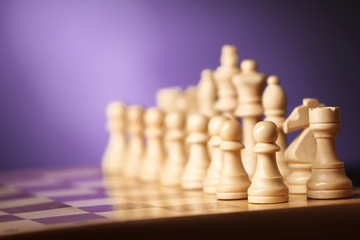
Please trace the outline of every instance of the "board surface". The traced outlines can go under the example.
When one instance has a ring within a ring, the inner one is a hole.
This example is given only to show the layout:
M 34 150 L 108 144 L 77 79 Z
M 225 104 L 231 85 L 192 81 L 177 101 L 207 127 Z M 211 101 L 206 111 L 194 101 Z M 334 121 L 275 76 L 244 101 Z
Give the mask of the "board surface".
M 234 213 L 243 213 L 257 211 L 274 211 L 299 208 L 314 208 L 338 205 L 355 205 L 358 209 L 360 202 L 360 190 L 355 188 L 355 194 L 353 198 L 334 200 L 311 200 L 302 195 L 290 195 L 289 203 L 275 204 L 249 204 L 246 200 L 220 201 L 213 195 L 207 195 L 200 191 L 185 191 L 179 188 L 168 188 L 157 185 L 149 185 L 133 181 L 129 181 L 116 177 L 103 177 L 99 167 L 93 167 L 82 167 L 49 169 L 19 170 L 0 173 L 0 237 L 59 229 L 67 229 L 78 226 L 92 226 L 103 224 L 134 222 L 143 220 L 152 221 L 156 219 L 179 218 L 177 217 L 190 218 L 197 216 L 211 215 L 215 217 L 219 215 Z

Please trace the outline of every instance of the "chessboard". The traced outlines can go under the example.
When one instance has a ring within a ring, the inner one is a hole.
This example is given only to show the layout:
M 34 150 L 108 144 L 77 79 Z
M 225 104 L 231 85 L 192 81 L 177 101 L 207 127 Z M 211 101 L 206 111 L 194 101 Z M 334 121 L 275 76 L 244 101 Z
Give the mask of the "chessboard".
M 355 227 L 360 223 L 360 190 L 355 187 L 355 194 L 353 198 L 333 200 L 315 200 L 307 199 L 305 195 L 290 195 L 289 202 L 278 204 L 251 204 L 246 200 L 217 200 L 216 196 L 205 194 L 201 191 L 186 191 L 180 188 L 172 187 L 165 187 L 155 184 L 146 184 L 135 181 L 124 180 L 119 177 L 106 177 L 102 175 L 101 168 L 97 166 L 83 167 L 4 171 L 0 173 L 0 238 L 19 239 L 77 239 L 85 237 L 89 239 L 97 238 L 108 239 L 112 238 L 121 239 L 122 236 L 134 238 L 138 237 L 179 238 L 190 236 L 260 236 L 265 235 L 269 237 L 284 238 L 290 234 L 294 237 L 305 235 L 311 232 L 311 236 L 318 236 L 344 234 L 348 236 L 356 231 Z

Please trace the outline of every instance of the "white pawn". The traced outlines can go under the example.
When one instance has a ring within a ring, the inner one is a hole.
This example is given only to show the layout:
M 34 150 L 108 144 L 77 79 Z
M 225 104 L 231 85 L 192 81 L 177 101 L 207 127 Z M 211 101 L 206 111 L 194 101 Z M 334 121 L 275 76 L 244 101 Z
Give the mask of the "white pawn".
M 126 151 L 126 146 L 125 123 L 126 107 L 123 103 L 119 102 L 111 102 L 107 107 L 106 111 L 108 119 L 107 128 L 110 134 L 109 142 L 108 142 L 102 161 L 102 168 L 105 174 L 109 174 L 120 175 L 123 162 L 125 157 Z
M 197 103 L 198 111 L 202 114 L 208 117 L 211 117 L 217 114 L 216 110 L 214 109 L 214 105 L 216 100 L 216 96 L 217 92 L 214 80 L 212 71 L 208 69 L 204 70 L 203 70 L 201 75 L 201 79 L 197 87 L 197 93 L 196 91 L 197 99 Z
M 181 184 L 181 177 L 185 166 L 186 160 L 184 141 L 185 137 L 184 129 L 185 123 L 185 119 L 183 114 L 179 111 L 174 111 L 167 114 L 165 120 L 165 124 L 167 129 L 165 141 L 166 145 L 167 153 L 166 161 L 162 170 L 162 173 L 160 181 L 162 185 L 169 186 L 175 186 Z
M 139 106 L 129 106 L 127 113 L 127 120 L 128 122 L 127 127 L 129 138 L 128 143 L 128 147 L 127 156 L 124 165 L 123 170 L 123 174 L 122 174 L 125 178 L 132 179 L 136 178 L 138 173 L 142 158 L 144 153 L 145 147 L 143 132 L 144 132 L 144 111 L 143 107 Z
M 245 147 L 241 142 L 242 132 L 242 128 L 239 122 L 235 120 L 228 120 L 223 122 L 220 128 L 220 136 L 222 141 L 219 148 L 223 151 L 223 164 L 219 183 L 216 190 L 216 195 L 218 199 L 228 200 L 237 199 L 246 199 L 248 195 L 247 191 L 251 183 L 242 163 L 240 151 Z
M 286 94 L 282 87 L 279 84 L 279 78 L 276 76 L 269 76 L 267 80 L 268 84 L 263 93 L 262 98 L 262 104 L 264 108 L 265 121 L 270 121 L 274 122 L 277 126 L 279 131 L 278 138 L 276 142 L 280 147 L 280 151 L 276 153 L 276 157 L 278 166 L 281 173 L 285 178 L 291 171 L 288 164 L 285 160 L 285 151 L 288 146 L 286 136 L 283 130 L 283 124 L 286 119 L 285 116 L 286 112 L 287 98 Z
M 187 138 L 187 142 L 189 145 L 189 157 L 182 178 L 182 188 L 190 190 L 199 190 L 203 188 L 203 183 L 209 163 L 209 159 L 207 145 L 208 136 L 207 132 L 208 118 L 200 114 L 191 114 L 187 120 L 187 129 L 189 133 Z
M 154 182 L 160 179 L 160 173 L 165 156 L 164 148 L 163 143 L 163 112 L 158 108 L 151 108 L 146 110 L 145 115 L 145 126 L 146 124 L 145 134 L 147 138 L 147 143 L 143 161 L 140 170 L 139 177 L 141 181 L 148 182 Z
M 204 187 L 203 189 L 205 193 L 212 194 L 216 194 L 216 188 L 218 184 L 223 163 L 223 152 L 219 148 L 221 141 L 219 134 L 221 124 L 229 119 L 223 115 L 219 115 L 211 118 L 208 125 L 208 131 L 211 137 L 208 143 L 210 151 L 210 161 L 211 161 L 209 169 L 207 170 L 207 174 L 204 181 Z
M 275 142 L 278 137 L 278 130 L 275 123 L 268 121 L 261 121 L 254 126 L 253 133 L 256 144 L 254 148 L 254 152 L 257 153 L 257 165 L 254 177 L 252 179 L 252 183 L 248 190 L 248 201 L 251 203 L 273 203 L 288 202 L 288 188 L 284 183 L 283 178 L 278 168 L 276 161 L 276 153 L 280 150 L 279 146 Z

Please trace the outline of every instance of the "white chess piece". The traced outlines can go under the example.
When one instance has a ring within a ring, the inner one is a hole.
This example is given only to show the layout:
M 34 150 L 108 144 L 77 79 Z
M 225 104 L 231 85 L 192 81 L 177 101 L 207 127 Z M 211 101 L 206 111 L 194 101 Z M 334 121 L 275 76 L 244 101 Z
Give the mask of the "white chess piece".
M 229 119 L 226 117 L 221 115 L 217 115 L 212 117 L 209 122 L 208 127 L 208 132 L 211 137 L 208 143 L 210 151 L 210 160 L 211 162 L 206 175 L 204 182 L 204 187 L 203 189 L 205 193 L 212 194 L 216 194 L 216 188 L 219 181 L 223 163 L 223 152 L 219 148 L 221 141 L 219 134 L 221 124 Z
M 109 174 L 120 175 L 123 162 L 125 157 L 126 151 L 126 144 L 125 125 L 126 105 L 120 102 L 111 102 L 107 107 L 106 111 L 108 119 L 107 126 L 110 135 L 109 140 L 102 161 L 102 168 L 105 174 Z
M 216 96 L 217 92 L 214 80 L 212 71 L 208 69 L 204 69 L 201 75 L 201 79 L 197 87 L 196 95 L 197 97 L 197 103 L 198 111 L 202 114 L 208 117 L 211 117 L 217 114 L 217 112 L 214 108 L 214 105 L 216 100 Z
M 145 113 L 145 126 L 146 124 L 145 134 L 147 138 L 147 142 L 143 161 L 140 168 L 139 178 L 145 182 L 154 182 L 160 179 L 160 173 L 165 156 L 163 141 L 163 127 L 163 112 L 158 108 L 148 108 Z
M 127 120 L 128 124 L 127 125 L 128 135 L 129 135 L 127 156 L 124 164 L 122 176 L 126 178 L 131 179 L 137 178 L 139 169 L 143 156 L 145 148 L 144 137 L 144 107 L 135 105 L 129 107 L 127 113 Z
M 184 115 L 179 111 L 172 111 L 167 114 L 165 118 L 165 124 L 167 130 L 165 140 L 165 145 L 167 150 L 167 154 L 166 158 L 162 172 L 160 181 L 162 185 L 169 186 L 175 186 L 181 184 L 181 178 L 186 162 L 185 148 L 184 143 L 185 135 L 184 131 L 185 121 Z
M 223 164 L 219 182 L 216 189 L 216 195 L 218 199 L 230 200 L 235 199 L 246 199 L 248 195 L 247 191 L 251 183 L 242 163 L 240 151 L 245 147 L 241 142 L 242 132 L 242 128 L 239 122 L 235 120 L 227 120 L 221 124 L 220 131 L 221 143 L 219 147 L 222 152 L 223 150 Z
M 241 64 L 241 72 L 233 77 L 232 81 L 237 91 L 238 99 L 238 105 L 235 111 L 235 115 L 242 118 L 243 134 L 244 132 L 243 141 L 245 148 L 242 152 L 242 160 L 246 171 L 251 179 L 254 173 L 256 166 L 256 155 L 253 151 L 253 147 L 255 144 L 252 132 L 255 125 L 263 114 L 263 108 L 261 102 L 261 97 L 265 82 L 265 74 L 257 72 L 257 63 L 253 60 L 243 60 Z
M 209 163 L 209 159 L 207 146 L 208 136 L 207 132 L 208 118 L 200 114 L 193 114 L 188 117 L 187 124 L 187 129 L 189 133 L 187 140 L 189 147 L 189 155 L 188 159 L 182 178 L 182 188 L 190 190 L 199 190 L 203 188 L 203 183 Z
M 263 93 L 262 98 L 262 104 L 264 108 L 265 121 L 272 121 L 277 125 L 279 132 L 278 138 L 276 142 L 280 147 L 280 151 L 276 153 L 277 164 L 282 175 L 285 177 L 290 173 L 290 169 L 287 162 L 285 160 L 285 151 L 287 147 L 287 141 L 286 136 L 283 130 L 283 124 L 286 119 L 285 116 L 286 112 L 287 98 L 286 94 L 282 87 L 279 84 L 279 78 L 276 76 L 269 76 L 267 80 L 268 84 Z
M 310 179 L 307 182 L 307 197 L 315 199 L 330 199 L 345 198 L 353 196 L 352 183 L 350 179 L 346 175 L 344 169 L 344 163 L 339 160 L 336 148 L 336 137 L 341 127 L 340 116 L 340 111 L 339 107 L 319 107 L 317 108 L 313 108 L 309 110 L 310 127 L 316 139 L 317 145 L 317 152 L 316 159 L 312 165 L 312 171 Z
M 253 132 L 256 143 L 254 148 L 254 152 L 257 153 L 257 165 L 254 177 L 252 179 L 252 183 L 248 190 L 248 201 L 251 203 L 273 203 L 288 202 L 288 187 L 283 183 L 283 178 L 278 168 L 276 161 L 276 152 L 280 150 L 280 147 L 275 143 L 278 137 L 278 130 L 275 123 L 268 121 L 261 121 L 255 125 Z

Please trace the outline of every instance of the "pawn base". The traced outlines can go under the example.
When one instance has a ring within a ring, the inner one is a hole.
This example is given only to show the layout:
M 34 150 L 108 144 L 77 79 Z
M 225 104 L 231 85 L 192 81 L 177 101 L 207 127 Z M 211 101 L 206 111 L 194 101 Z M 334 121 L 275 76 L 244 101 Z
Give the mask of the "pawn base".
M 204 186 L 203 191 L 205 192 L 203 193 L 210 194 L 216 194 L 216 186 Z
M 351 189 L 344 189 L 340 190 L 308 190 L 307 193 L 307 198 L 316 199 L 331 199 L 348 198 L 353 196 L 353 190 Z
M 224 200 L 229 200 L 242 199 L 246 199 L 248 196 L 247 192 L 230 193 L 220 193 L 218 192 L 216 193 L 217 199 Z
M 248 198 L 248 202 L 251 203 L 268 204 L 275 203 L 279 203 L 288 202 L 289 197 L 287 196 L 289 195 L 284 195 L 280 196 L 249 196 Z

